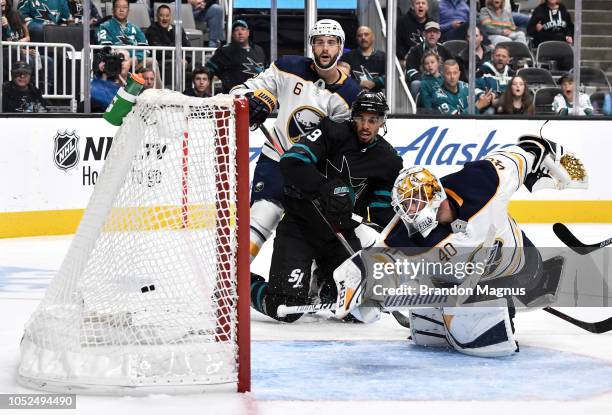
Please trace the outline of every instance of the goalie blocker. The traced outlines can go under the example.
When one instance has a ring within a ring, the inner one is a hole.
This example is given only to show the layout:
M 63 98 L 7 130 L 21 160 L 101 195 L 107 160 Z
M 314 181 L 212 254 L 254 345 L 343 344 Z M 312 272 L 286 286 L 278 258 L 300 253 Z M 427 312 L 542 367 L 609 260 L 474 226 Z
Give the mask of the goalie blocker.
M 387 248 L 387 258 L 379 254 L 377 260 L 389 263 L 402 258 L 401 250 L 407 248 L 420 250 L 419 254 L 407 256 L 410 262 L 426 261 L 457 264 L 467 257 L 458 253 L 473 250 L 475 256 L 488 238 L 482 230 L 495 227 L 495 254 L 487 260 L 485 277 L 480 283 L 494 287 L 525 287 L 525 293 L 511 299 L 526 305 L 544 307 L 559 285 L 563 261 L 556 257 L 544 264 L 537 250 L 507 212 L 510 199 L 523 183 L 531 191 L 547 188 L 586 188 L 587 176 L 581 161 L 554 142 L 535 136 L 520 137 L 517 145 L 488 155 L 486 159 L 465 164 L 462 170 L 439 179 L 426 169 L 416 167 L 403 170 L 395 181 L 391 202 L 397 214 L 381 235 L 378 247 Z M 429 310 L 410 310 L 411 328 L 416 344 L 449 344 L 459 352 L 479 356 L 499 356 L 517 351 L 511 319 L 513 312 L 504 299 L 468 295 L 450 304 L 433 301 Z M 376 295 L 368 284 L 372 284 L 367 274 L 372 267 L 365 266 L 363 250 L 343 263 L 333 274 L 339 291 L 336 314 L 340 318 L 349 313 L 366 322 L 376 321 L 383 309 L 392 309 L 384 295 Z M 441 287 L 465 286 L 462 276 L 452 275 L 443 277 L 418 274 L 410 283 Z M 393 288 L 403 283 L 402 275 L 388 275 Z

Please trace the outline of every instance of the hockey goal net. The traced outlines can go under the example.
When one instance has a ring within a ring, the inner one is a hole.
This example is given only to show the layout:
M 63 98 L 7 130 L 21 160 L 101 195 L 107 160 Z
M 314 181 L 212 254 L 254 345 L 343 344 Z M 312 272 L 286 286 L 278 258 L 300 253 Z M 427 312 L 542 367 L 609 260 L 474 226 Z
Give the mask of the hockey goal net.
M 249 325 L 248 214 L 249 204 L 248 137 L 248 106 L 245 100 L 228 96 L 200 99 L 163 91 L 148 91 L 141 96 L 117 133 L 99 179 L 73 241 L 57 275 L 52 282 L 39 306 L 27 323 L 21 345 L 21 360 L 18 373 L 20 384 L 41 389 L 95 393 L 181 392 L 199 390 L 249 390 Z

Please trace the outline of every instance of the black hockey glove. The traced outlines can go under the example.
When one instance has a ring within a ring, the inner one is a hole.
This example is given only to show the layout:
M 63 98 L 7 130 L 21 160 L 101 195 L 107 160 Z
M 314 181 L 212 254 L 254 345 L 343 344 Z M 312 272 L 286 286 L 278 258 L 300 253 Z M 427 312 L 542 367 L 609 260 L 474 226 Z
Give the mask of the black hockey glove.
M 263 89 L 259 89 L 245 94 L 249 103 L 249 124 L 252 129 L 256 129 L 259 125 L 263 123 L 274 109 L 276 107 L 277 101 L 270 91 Z
M 562 146 L 552 141 L 536 136 L 523 136 L 519 138 L 517 145 L 525 151 L 534 155 L 534 160 L 530 170 L 527 173 L 524 184 L 530 192 L 545 188 L 551 188 L 561 190 L 565 188 L 586 188 L 588 184 L 586 172 L 580 160 L 573 155 L 566 152 Z
M 329 221 L 335 225 L 341 230 L 352 228 L 352 216 L 354 205 L 354 193 L 353 189 L 341 180 L 336 178 L 325 182 L 319 189 L 321 206 L 323 213 Z

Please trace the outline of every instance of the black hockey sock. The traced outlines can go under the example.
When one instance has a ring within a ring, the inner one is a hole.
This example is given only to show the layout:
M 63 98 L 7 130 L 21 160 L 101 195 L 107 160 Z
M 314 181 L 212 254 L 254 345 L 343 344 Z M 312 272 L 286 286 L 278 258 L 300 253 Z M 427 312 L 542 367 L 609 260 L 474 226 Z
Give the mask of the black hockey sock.
M 251 294 L 251 306 L 258 311 L 264 314 L 266 314 L 263 308 L 263 296 L 267 293 L 268 289 L 268 284 L 263 277 L 253 273 L 251 273 L 250 296 Z

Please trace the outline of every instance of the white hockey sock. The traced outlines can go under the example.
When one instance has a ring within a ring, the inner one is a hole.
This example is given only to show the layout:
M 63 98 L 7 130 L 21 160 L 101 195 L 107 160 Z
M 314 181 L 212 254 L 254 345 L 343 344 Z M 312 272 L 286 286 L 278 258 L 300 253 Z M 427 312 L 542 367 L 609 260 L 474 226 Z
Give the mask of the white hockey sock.
M 254 260 L 262 246 L 272 233 L 280 221 L 282 214 L 284 210 L 277 204 L 267 200 L 259 200 L 254 202 L 250 209 L 250 262 Z

